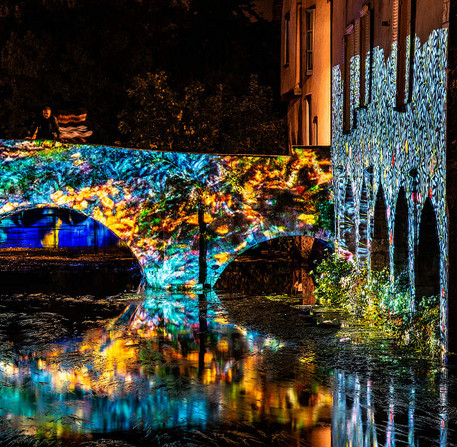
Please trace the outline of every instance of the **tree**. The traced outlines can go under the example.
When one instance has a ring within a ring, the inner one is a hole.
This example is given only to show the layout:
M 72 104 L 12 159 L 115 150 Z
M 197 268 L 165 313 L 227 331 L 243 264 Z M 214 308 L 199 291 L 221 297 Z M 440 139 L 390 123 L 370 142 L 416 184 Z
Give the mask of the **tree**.
M 257 76 L 251 76 L 248 91 L 241 96 L 234 96 L 229 86 L 218 84 L 214 90 L 200 83 L 193 83 L 185 87 L 181 94 L 170 87 L 169 78 L 165 72 L 158 72 L 135 78 L 132 87 L 128 89 L 129 107 L 120 114 L 120 130 L 124 135 L 124 144 L 162 150 L 215 153 L 285 153 L 286 122 L 273 110 L 272 93 L 270 88 L 260 85 Z
M 250 0 L 211 1 L 207 0 L 147 0 L 4 0 L 0 6 L 0 98 L 2 102 L 0 113 L 0 138 L 23 138 L 27 127 L 27 120 L 40 113 L 44 104 L 54 108 L 86 108 L 94 135 L 93 141 L 111 145 L 118 141 L 141 141 L 140 137 L 125 138 L 126 133 L 119 133 L 118 115 L 132 111 L 139 103 L 139 97 L 128 93 L 131 89 L 141 91 L 140 82 L 152 83 L 147 74 L 166 72 L 170 90 L 181 102 L 188 98 L 183 112 L 192 113 L 191 117 L 183 116 L 182 121 L 201 129 L 196 134 L 191 131 L 185 134 L 187 145 L 205 150 L 216 147 L 223 148 L 225 144 L 212 141 L 219 133 L 214 127 L 213 112 L 218 113 L 209 101 L 219 99 L 228 105 L 230 96 L 241 97 L 247 93 L 250 75 L 256 72 L 260 84 L 272 89 L 274 98 L 278 99 L 279 30 L 271 23 L 256 17 Z M 205 136 L 202 126 L 196 126 L 196 122 L 202 123 L 204 119 L 209 119 Z M 133 129 L 138 126 L 124 117 L 123 121 Z M 121 125 L 121 130 L 127 132 L 127 127 Z M 169 135 L 166 145 L 170 144 Z

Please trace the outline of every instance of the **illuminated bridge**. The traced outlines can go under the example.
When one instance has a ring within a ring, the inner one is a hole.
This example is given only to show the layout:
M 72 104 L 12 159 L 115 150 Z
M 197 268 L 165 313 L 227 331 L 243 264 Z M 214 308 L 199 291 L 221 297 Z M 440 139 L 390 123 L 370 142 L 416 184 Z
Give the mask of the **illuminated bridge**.
M 204 284 L 212 286 L 228 264 L 241 253 L 260 243 L 277 237 L 301 235 L 326 240 L 330 237 L 331 220 L 328 215 L 331 177 L 329 152 L 324 149 L 297 149 L 291 156 L 228 156 L 136 150 L 102 146 L 80 145 L 33 141 L 0 141 L 0 220 L 24 210 L 45 207 L 59 207 L 79 211 L 105 226 L 126 243 L 138 260 L 149 285 L 156 288 L 191 287 Z

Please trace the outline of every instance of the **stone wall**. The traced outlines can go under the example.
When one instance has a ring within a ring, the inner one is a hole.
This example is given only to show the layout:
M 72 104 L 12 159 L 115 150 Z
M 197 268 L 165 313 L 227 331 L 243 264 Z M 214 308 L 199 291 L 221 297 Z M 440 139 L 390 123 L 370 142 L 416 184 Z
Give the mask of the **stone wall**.
M 372 253 L 367 259 L 373 268 L 389 267 L 392 283 L 401 272 L 394 265 L 395 260 L 406 267 L 406 275 L 414 297 L 416 293 L 416 268 L 423 274 L 424 262 L 418 256 L 436 259 L 424 270 L 430 269 L 427 286 L 424 290 L 424 278 L 420 281 L 418 293 L 439 293 L 441 298 L 441 324 L 443 348 L 447 344 L 448 226 L 445 201 L 446 163 L 446 118 L 448 29 L 443 28 L 432 31 L 427 40 L 422 42 L 416 35 L 414 59 L 412 101 L 408 102 L 402 112 L 396 109 L 397 48 L 394 42 L 390 53 L 377 46 L 372 51 L 372 65 L 371 100 L 366 107 L 359 107 L 360 57 L 355 55 L 351 60 L 351 114 L 354 118 L 349 133 L 343 133 L 343 93 L 342 66 L 337 65 L 332 68 L 333 95 L 332 100 L 332 149 L 336 214 L 336 237 L 340 251 L 351 251 L 358 262 L 364 262 L 367 251 Z M 419 238 L 424 234 L 432 234 L 436 231 L 436 242 L 426 242 L 421 251 Z M 355 249 L 347 245 L 349 230 L 353 233 L 356 244 Z M 371 62 L 368 54 L 366 64 Z M 396 225 L 396 215 L 400 221 Z

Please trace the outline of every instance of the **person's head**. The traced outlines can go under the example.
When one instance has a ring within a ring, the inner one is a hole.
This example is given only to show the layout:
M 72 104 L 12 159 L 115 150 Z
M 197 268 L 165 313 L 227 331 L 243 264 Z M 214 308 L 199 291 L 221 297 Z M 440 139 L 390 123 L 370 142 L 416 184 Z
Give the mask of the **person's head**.
M 44 107 L 42 111 L 43 115 L 43 116 L 45 119 L 49 119 L 51 115 L 51 108 L 47 106 L 45 107 Z

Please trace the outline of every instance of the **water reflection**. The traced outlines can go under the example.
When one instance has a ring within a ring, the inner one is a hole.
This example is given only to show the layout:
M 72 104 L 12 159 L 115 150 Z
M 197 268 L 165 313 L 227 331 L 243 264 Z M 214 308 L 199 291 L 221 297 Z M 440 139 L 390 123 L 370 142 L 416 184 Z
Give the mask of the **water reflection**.
M 77 338 L 57 341 L 47 353 L 23 355 L 14 362 L 1 362 L 0 367 L 0 379 L 2 383 L 0 398 L 0 414 L 30 434 L 51 433 L 67 437 L 70 433 L 124 431 L 141 428 L 146 431 L 164 427 L 191 426 L 205 427 L 209 423 L 237 420 L 254 423 L 266 420 L 282 424 L 292 424 L 293 430 L 311 429 L 321 421 L 330 418 L 331 390 L 319 385 L 290 380 L 279 380 L 264 373 L 264 354 L 280 350 L 282 346 L 279 341 L 246 330 L 227 321 L 215 295 L 168 295 L 147 297 L 142 303 L 129 305 L 123 313 L 106 327 L 89 330 Z
M 377 396 L 376 406 L 373 396 L 372 381 L 368 378 L 362 379 L 357 375 L 349 375 L 342 371 L 337 371 L 334 376 L 333 408 L 332 421 L 332 446 L 338 447 L 355 446 L 363 447 L 380 446 L 390 447 L 401 446 L 438 445 L 443 447 L 448 445 L 447 441 L 447 411 L 448 407 L 446 385 L 441 386 L 439 394 L 441 410 L 437 421 L 433 414 L 433 406 L 428 407 L 421 404 L 421 412 L 427 411 L 430 421 L 422 416 L 421 420 L 416 420 L 416 394 L 419 390 L 414 384 L 401 390 L 396 390 L 392 378 L 384 396 Z M 386 419 L 382 420 L 383 408 L 386 408 Z M 402 422 L 407 415 L 406 423 Z M 381 386 L 378 391 L 384 391 Z M 377 423 L 374 416 L 378 418 Z
M 148 435 L 159 429 L 197 427 L 202 430 L 212 425 L 240 422 L 259 427 L 275 425 L 291 435 L 286 445 L 339 446 L 389 446 L 448 445 L 448 391 L 446 377 L 440 377 L 438 411 L 428 419 L 424 417 L 424 410 L 432 411 L 427 400 L 435 392 L 423 389 L 412 369 L 406 375 L 409 379 L 400 383 L 394 376 L 373 379 L 372 374 L 349 373 L 338 368 L 328 372 L 325 381 L 312 357 L 312 346 L 298 349 L 290 343 L 248 330 L 230 321 L 216 294 L 176 294 L 150 295 L 128 305 L 122 314 L 105 324 L 44 345 L 13 343 L 0 333 L 2 352 L 0 367 L 0 416 L 27 434 L 67 439 L 99 433 L 136 432 Z M 286 358 L 289 363 L 281 366 Z

